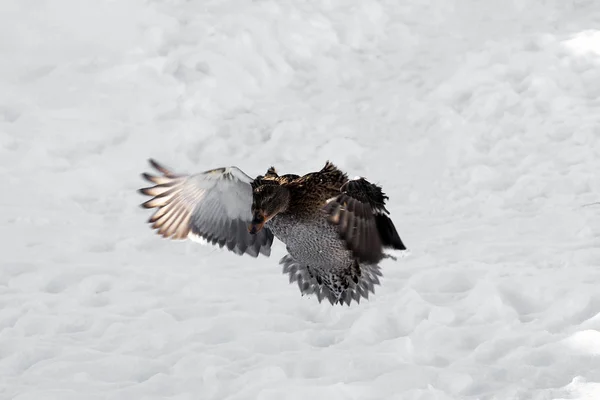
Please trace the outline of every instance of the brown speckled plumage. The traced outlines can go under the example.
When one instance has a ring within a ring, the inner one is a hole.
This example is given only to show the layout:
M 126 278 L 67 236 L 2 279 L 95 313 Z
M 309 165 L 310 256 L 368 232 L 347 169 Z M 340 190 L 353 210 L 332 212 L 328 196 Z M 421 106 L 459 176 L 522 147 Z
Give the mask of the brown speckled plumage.
M 239 254 L 249 254 L 255 257 L 260 253 L 269 255 L 273 236 L 285 243 L 289 254 L 280 260 L 284 273 L 288 274 L 290 282 L 296 282 L 303 294 L 314 294 L 319 301 L 326 299 L 332 303 L 347 304 L 367 297 L 378 283 L 381 272 L 378 263 L 385 257 L 384 248 L 405 249 L 385 207 L 386 197 L 379 186 L 370 183 L 363 178 L 349 180 L 346 174 L 328 161 L 320 171 L 301 176 L 292 174 L 279 175 L 273 166 L 265 174 L 252 179 L 235 167 L 221 168 L 190 176 L 176 175 L 152 161 L 152 163 L 164 176 L 143 176 L 157 185 L 140 191 L 154 198 L 143 204 L 147 208 L 158 208 L 151 220 L 155 229 L 164 236 L 169 237 L 166 233 L 175 232 L 174 238 L 181 238 L 181 232 L 188 232 L 191 237 L 197 236 Z

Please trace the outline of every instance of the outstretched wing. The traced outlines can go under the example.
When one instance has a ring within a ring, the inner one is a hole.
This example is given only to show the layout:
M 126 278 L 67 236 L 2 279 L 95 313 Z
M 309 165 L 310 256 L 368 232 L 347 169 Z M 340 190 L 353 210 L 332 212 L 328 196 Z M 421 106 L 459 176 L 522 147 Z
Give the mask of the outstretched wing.
M 141 175 L 156 186 L 139 189 L 140 193 L 153 197 L 141 205 L 145 208 L 156 208 L 155 212 L 148 221 L 157 232 L 165 238 L 180 239 L 199 237 L 212 244 L 224 247 L 237 254 L 248 254 L 256 258 L 259 253 L 268 256 L 273 240 L 273 233 L 266 227 L 253 236 L 248 231 L 248 225 L 251 220 L 252 190 L 251 183 L 253 179 L 236 167 L 219 168 L 193 175 L 178 175 L 160 165 L 155 160 L 149 160 L 150 164 L 163 175 L 155 176 L 145 173 Z
M 362 263 L 375 264 L 384 258 L 383 248 L 406 249 L 399 236 L 393 223 L 386 214 L 390 214 L 385 207 L 385 201 L 388 197 L 383 193 L 380 187 L 361 178 L 347 181 L 340 189 L 341 193 L 337 196 L 329 199 L 323 209 L 327 216 L 329 222 L 337 227 L 341 238 L 346 242 L 348 249 L 352 251 L 354 256 Z

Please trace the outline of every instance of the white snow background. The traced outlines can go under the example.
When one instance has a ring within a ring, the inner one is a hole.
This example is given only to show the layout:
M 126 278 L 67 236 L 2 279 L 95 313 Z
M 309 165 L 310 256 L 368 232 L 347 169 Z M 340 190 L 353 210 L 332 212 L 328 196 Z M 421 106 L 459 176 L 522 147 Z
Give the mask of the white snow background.
M 600 3 L 595 0 L 363 0 L 357 1 L 217 0 L 4 0 L 0 2 L 0 382 L 0 399 L 33 400 L 168 399 L 178 400 L 385 399 L 600 399 L 600 204 L 600 182 Z M 153 157 L 182 173 L 235 164 L 254 177 L 274 164 L 282 174 L 318 171 L 328 158 L 353 176 L 361 175 L 382 185 L 390 197 L 389 210 L 410 255 L 382 263 L 384 278 L 375 295 L 359 305 L 333 307 L 301 295 L 277 266 L 285 246 L 276 241 L 271 258 L 241 257 L 210 247 L 161 239 L 145 223 L 151 212 L 139 208 L 147 157 Z

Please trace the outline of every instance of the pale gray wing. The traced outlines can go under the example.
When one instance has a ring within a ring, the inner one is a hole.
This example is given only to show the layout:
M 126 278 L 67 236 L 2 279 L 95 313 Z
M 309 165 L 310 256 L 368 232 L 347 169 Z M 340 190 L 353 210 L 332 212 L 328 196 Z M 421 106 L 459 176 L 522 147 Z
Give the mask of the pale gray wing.
M 161 166 L 153 160 L 149 160 L 151 165 L 163 174 L 158 176 L 147 174 L 141 175 L 156 186 L 140 189 L 141 193 L 153 197 L 141 205 L 145 208 L 157 208 L 149 221 L 162 237 L 175 239 L 200 238 L 209 243 L 223 247 L 237 254 L 248 254 L 256 258 L 259 253 L 268 256 L 273 240 L 273 233 L 266 227 L 253 236 L 248 231 L 248 226 L 251 221 L 252 190 L 251 183 L 253 179 L 236 167 L 219 168 L 192 175 L 178 175 Z

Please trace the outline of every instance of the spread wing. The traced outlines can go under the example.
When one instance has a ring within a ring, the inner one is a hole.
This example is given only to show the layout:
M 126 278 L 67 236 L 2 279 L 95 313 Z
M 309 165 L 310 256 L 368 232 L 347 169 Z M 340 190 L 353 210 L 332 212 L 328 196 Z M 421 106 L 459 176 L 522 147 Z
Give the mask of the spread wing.
M 156 185 L 138 190 L 143 194 L 153 197 L 141 205 L 145 208 L 157 209 L 148 221 L 157 232 L 164 237 L 173 239 L 200 238 L 214 245 L 224 247 L 237 254 L 248 254 L 256 258 L 259 253 L 268 256 L 273 240 L 273 233 L 266 227 L 253 236 L 248 231 L 248 225 L 251 220 L 252 190 L 251 183 L 253 179 L 236 167 L 220 168 L 193 175 L 178 175 L 160 165 L 153 160 L 149 160 L 151 165 L 162 174 L 157 176 L 144 173 L 143 177 Z
M 356 258 L 361 262 L 369 264 L 375 264 L 385 257 L 383 248 L 406 249 L 399 236 L 394 225 L 387 215 L 389 213 L 385 207 L 385 201 L 388 197 L 383 193 L 380 187 L 361 178 L 347 181 L 340 189 L 341 194 L 328 200 L 323 209 L 330 223 L 338 227 L 338 232 Z

